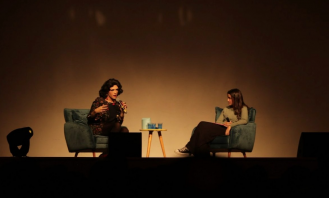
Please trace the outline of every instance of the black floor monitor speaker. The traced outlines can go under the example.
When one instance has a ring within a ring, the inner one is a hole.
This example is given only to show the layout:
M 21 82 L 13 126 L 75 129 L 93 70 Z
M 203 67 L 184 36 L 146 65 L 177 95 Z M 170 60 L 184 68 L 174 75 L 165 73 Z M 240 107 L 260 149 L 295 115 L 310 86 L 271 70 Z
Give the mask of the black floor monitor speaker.
M 131 132 L 127 133 L 109 133 L 108 152 L 108 157 L 141 157 L 142 146 L 141 144 L 142 140 L 142 136 L 141 132 Z
M 297 157 L 304 157 L 308 158 L 308 157 L 312 158 L 316 157 L 329 157 L 329 132 L 302 132 L 300 137 L 297 155 Z

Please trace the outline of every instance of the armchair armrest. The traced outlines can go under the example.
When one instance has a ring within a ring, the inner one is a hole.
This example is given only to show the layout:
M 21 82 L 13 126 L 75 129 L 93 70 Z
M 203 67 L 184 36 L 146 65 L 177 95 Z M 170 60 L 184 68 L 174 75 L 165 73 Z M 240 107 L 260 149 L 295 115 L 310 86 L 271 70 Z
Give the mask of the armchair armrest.
M 96 146 L 95 140 L 93 136 L 92 132 L 88 125 L 80 124 L 78 124 L 74 122 L 66 122 L 64 125 L 64 133 L 69 152 L 73 152 L 86 149 L 94 149 Z
M 229 146 L 230 144 L 230 149 L 240 149 L 249 152 L 251 152 L 253 149 L 254 144 L 255 140 L 256 128 L 256 123 L 252 122 L 250 122 L 244 125 L 238 125 L 231 128 L 230 135 L 230 141 Z

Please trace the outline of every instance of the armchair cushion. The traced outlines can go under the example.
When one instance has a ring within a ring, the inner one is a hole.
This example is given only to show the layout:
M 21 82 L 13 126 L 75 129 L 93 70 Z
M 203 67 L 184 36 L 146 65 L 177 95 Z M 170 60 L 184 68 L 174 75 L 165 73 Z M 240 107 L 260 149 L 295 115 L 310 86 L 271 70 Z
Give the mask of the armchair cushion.
M 72 110 L 72 116 L 73 122 L 80 124 L 88 125 L 88 123 L 87 116 L 89 112 L 78 110 Z
M 98 135 L 94 135 L 95 140 L 96 144 L 96 149 L 101 149 L 108 148 L 108 136 Z

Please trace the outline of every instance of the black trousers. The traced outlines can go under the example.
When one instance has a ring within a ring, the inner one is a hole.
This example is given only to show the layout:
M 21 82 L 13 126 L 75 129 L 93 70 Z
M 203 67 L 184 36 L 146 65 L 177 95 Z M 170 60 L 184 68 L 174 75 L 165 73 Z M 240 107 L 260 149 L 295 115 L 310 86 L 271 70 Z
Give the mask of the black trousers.
M 11 152 L 13 156 L 21 157 L 22 156 L 26 156 L 29 151 L 30 143 L 30 139 L 33 135 L 33 130 L 29 127 L 25 127 L 23 128 L 15 129 L 7 135 L 7 140 L 9 144 L 10 152 Z M 18 149 L 18 145 L 19 146 L 22 145 L 20 149 Z
M 104 123 L 102 131 L 102 135 L 107 136 L 110 134 L 108 133 L 119 133 L 117 132 L 129 133 L 129 132 L 128 128 L 124 127 L 121 127 L 121 123 L 120 123 L 116 121 L 111 121 L 113 122 Z
M 116 121 L 112 121 L 112 122 L 105 123 L 102 130 L 102 135 L 108 136 L 112 133 L 129 133 L 129 132 L 128 128 L 120 126 L 122 124 Z M 109 151 L 105 151 L 107 152 L 103 152 L 103 154 L 107 154 L 110 153 Z M 117 145 L 117 148 L 121 148 L 119 147 L 123 145 Z M 111 155 L 112 156 L 113 156 L 113 152 L 111 152 Z M 113 144 L 111 146 L 113 149 Z M 120 156 L 120 154 L 116 154 L 119 156 Z M 107 148 L 110 149 L 110 146 Z M 122 148 L 121 150 L 118 151 L 122 151 Z M 118 138 L 121 136 L 117 137 Z M 118 141 L 121 142 L 123 141 Z M 110 142 L 110 139 L 109 140 Z
M 226 127 L 224 126 L 209 122 L 202 121 L 196 127 L 194 132 L 186 146 L 195 157 L 208 157 L 210 156 L 209 143 L 217 136 L 221 135 L 225 135 Z

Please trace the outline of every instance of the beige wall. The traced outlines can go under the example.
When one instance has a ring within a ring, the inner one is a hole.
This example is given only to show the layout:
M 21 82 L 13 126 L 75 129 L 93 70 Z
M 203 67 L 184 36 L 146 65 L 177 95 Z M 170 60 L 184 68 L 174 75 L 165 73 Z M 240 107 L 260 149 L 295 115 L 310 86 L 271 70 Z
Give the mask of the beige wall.
M 64 157 L 73 156 L 67 149 L 63 132 L 63 108 L 90 108 L 91 103 L 97 96 L 101 85 L 110 77 L 118 78 L 123 85 L 124 93 L 119 97 L 128 103 L 128 112 L 124 123 L 132 132 L 140 130 L 142 117 L 149 117 L 155 122 L 163 122 L 168 131 L 163 133 L 167 157 L 179 157 L 172 151 L 186 144 L 193 128 L 201 121 L 214 121 L 214 106 L 224 107 L 226 103 L 226 91 L 232 88 L 239 88 L 243 92 L 246 103 L 256 109 L 257 134 L 254 149 L 249 157 L 296 157 L 300 132 L 329 131 L 327 123 L 328 101 L 329 97 L 327 80 L 328 64 L 328 28 L 325 1 L 317 1 L 311 5 L 286 1 L 279 3 L 275 1 L 254 1 L 248 3 L 212 0 L 214 1 L 132 1 L 39 1 L 33 3 L 25 1 L 5 1 L 1 3 L 0 62 L 1 101 L 0 121 L 0 156 L 11 156 L 6 138 L 7 133 L 17 128 L 30 126 L 34 131 L 28 156 Z M 152 143 L 151 157 L 161 157 L 162 153 L 158 138 L 154 136 Z M 147 134 L 144 132 L 142 154 L 146 155 Z

